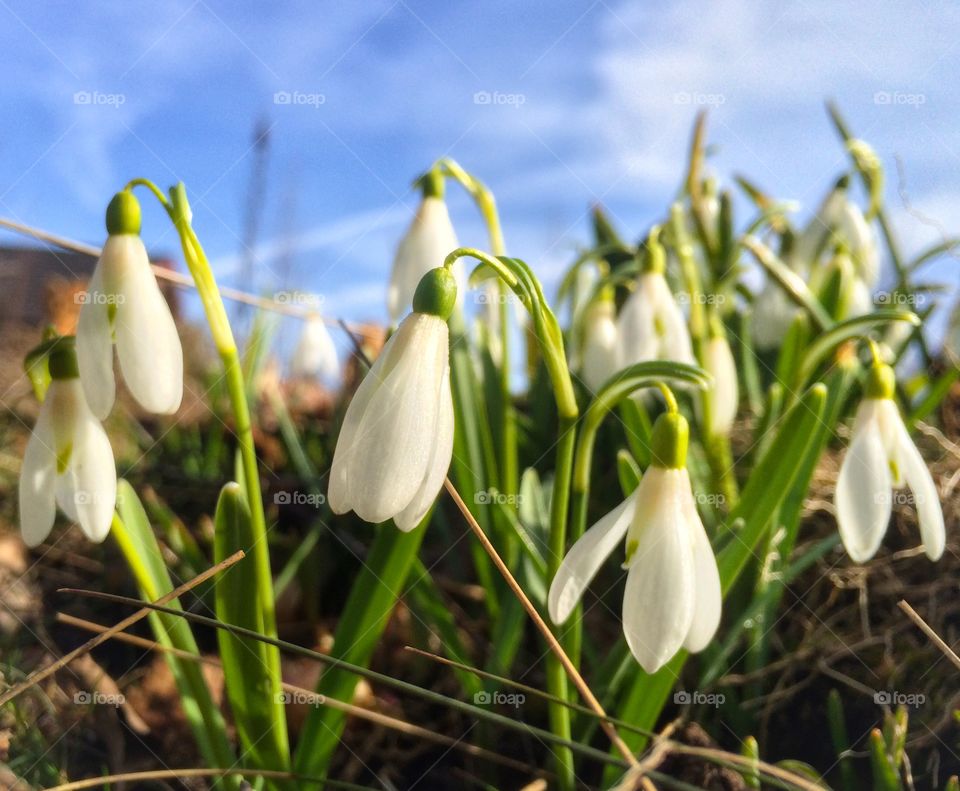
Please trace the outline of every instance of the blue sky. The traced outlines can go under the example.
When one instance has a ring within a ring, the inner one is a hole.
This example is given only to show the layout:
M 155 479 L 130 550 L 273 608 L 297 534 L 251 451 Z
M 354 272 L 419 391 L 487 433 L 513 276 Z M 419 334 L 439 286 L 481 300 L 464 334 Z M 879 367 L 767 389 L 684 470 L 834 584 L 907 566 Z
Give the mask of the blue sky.
M 324 293 L 329 312 L 351 318 L 384 318 L 384 284 L 395 244 L 416 203 L 409 181 L 438 156 L 450 154 L 492 186 L 500 203 L 509 251 L 528 260 L 550 283 L 587 235 L 586 212 L 601 200 L 631 237 L 665 209 L 679 184 L 693 115 L 703 105 L 711 109 L 712 166 L 722 181 L 741 171 L 778 197 L 795 199 L 809 212 L 845 163 L 822 107 L 825 98 L 836 98 L 858 134 L 874 144 L 888 168 L 888 205 L 908 251 L 960 231 L 960 95 L 956 89 L 960 48 L 960 8 L 950 3 L 735 2 L 447 2 L 408 0 L 357 3 L 176 1 L 159 4 L 132 2 L 41 3 L 0 0 L 0 54 L 6 98 L 0 124 L 0 214 L 84 241 L 102 241 L 102 211 L 111 194 L 133 176 L 148 176 L 164 186 L 182 178 L 193 196 L 197 229 L 223 281 L 236 284 L 254 124 L 261 117 L 271 127 L 267 186 L 256 253 L 259 289 L 302 288 Z M 451 209 L 462 241 L 483 244 L 482 229 L 468 201 L 454 193 Z M 148 209 L 143 237 L 155 252 L 176 252 L 175 239 L 158 210 Z M 956 261 L 948 258 L 930 270 L 933 280 L 956 281 Z M 276 94 L 298 95 L 300 103 L 277 104 Z M 498 98 L 478 103 L 477 93 Z

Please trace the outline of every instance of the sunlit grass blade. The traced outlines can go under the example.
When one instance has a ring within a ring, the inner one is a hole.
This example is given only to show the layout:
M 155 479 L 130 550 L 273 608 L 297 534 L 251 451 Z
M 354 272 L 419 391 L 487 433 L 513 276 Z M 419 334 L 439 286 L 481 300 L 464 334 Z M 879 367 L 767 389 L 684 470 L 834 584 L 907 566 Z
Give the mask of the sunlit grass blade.
M 274 689 L 265 644 L 242 638 L 228 632 L 220 631 L 218 637 L 226 688 L 246 761 L 255 768 L 280 770 L 288 769 L 290 761 L 282 693 Z M 228 483 L 222 489 L 214 516 L 216 555 L 225 557 L 238 548 L 248 548 L 253 539 L 249 514 L 243 493 L 237 483 Z M 218 577 L 214 585 L 216 612 L 219 620 L 256 631 L 263 630 L 258 609 L 247 580 L 240 569 L 230 569 Z
M 144 599 L 152 601 L 175 587 L 170 578 L 161 551 L 140 500 L 129 483 L 121 479 L 118 483 L 118 514 L 114 517 L 111 533 L 133 573 Z M 181 696 L 181 704 L 204 759 L 212 765 L 232 766 L 236 759 L 226 733 L 226 724 L 197 665 L 169 657 L 168 662 Z M 170 615 L 156 612 L 148 617 L 157 642 L 199 656 L 199 650 L 188 622 Z M 224 781 L 230 788 L 239 788 L 239 777 Z M 171 610 L 179 609 L 177 601 L 171 603 Z
M 334 635 L 333 657 L 357 666 L 367 666 L 403 590 L 424 536 L 430 517 L 429 513 L 420 525 L 410 532 L 399 531 L 390 522 L 380 525 L 368 555 L 354 582 Z M 328 709 L 315 708 L 310 710 L 303 726 L 294 759 L 294 769 L 301 774 L 324 775 L 346 722 L 344 713 Z M 337 667 L 327 667 L 317 686 L 317 693 L 343 700 L 351 701 L 358 679 L 357 675 Z

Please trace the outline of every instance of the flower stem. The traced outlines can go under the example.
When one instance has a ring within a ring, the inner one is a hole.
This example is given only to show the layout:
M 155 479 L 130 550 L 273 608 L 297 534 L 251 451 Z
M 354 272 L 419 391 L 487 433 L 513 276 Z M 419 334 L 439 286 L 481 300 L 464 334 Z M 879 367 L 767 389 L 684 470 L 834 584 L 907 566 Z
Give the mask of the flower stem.
M 499 464 L 500 468 L 499 485 L 502 492 L 507 495 L 515 494 L 519 486 L 517 439 L 517 418 L 510 391 L 510 370 L 511 362 L 509 328 L 509 308 L 506 289 L 501 281 L 498 290 L 500 300 L 498 312 L 501 356 L 499 385 L 503 412 L 502 416 L 503 426 Z M 456 180 L 471 195 L 479 210 L 487 227 L 491 252 L 495 256 L 505 255 L 505 245 L 495 197 L 486 185 L 463 169 L 456 161 L 445 157 L 434 166 Z
M 258 600 L 262 631 L 269 636 L 276 636 L 274 596 L 268 541 L 258 466 L 243 372 L 237 347 L 225 308 L 207 257 L 191 224 L 191 212 L 183 182 L 171 188 L 169 201 L 153 183 L 143 179 L 136 179 L 127 186 L 145 186 L 161 201 L 178 233 L 187 266 L 195 282 L 218 354 L 223 364 L 226 384 L 235 422 L 235 430 L 245 483 L 244 489 L 251 516 L 251 544 L 249 551 L 253 559 L 254 588 Z M 266 654 L 273 700 L 281 692 L 280 657 L 277 649 L 271 648 Z M 282 709 L 275 718 L 275 727 L 286 730 Z

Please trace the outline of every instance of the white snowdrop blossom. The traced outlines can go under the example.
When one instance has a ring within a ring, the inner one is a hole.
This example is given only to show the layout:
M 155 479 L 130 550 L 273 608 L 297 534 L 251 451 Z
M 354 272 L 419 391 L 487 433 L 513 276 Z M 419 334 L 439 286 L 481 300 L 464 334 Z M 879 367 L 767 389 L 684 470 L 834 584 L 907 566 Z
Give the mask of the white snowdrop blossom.
M 647 673 L 655 673 L 682 648 L 695 653 L 709 645 L 719 625 L 723 600 L 716 560 L 696 507 L 686 466 L 687 423 L 678 413 L 666 413 L 655 422 L 653 439 L 654 461 L 646 471 L 636 491 L 584 533 L 568 552 L 551 584 L 548 596 L 548 610 L 553 623 L 564 624 L 608 556 L 626 538 L 626 559 L 622 567 L 628 572 L 622 608 L 623 628 L 630 651 Z
M 724 334 L 710 336 L 703 348 L 703 367 L 713 377 L 712 388 L 712 408 L 708 432 L 713 435 L 725 435 L 729 433 L 736 417 L 739 401 L 739 395 L 736 364 L 729 344 Z
M 307 377 L 318 377 L 331 382 L 340 377 L 340 365 L 333 340 L 321 316 L 311 315 L 305 321 L 299 341 L 291 359 L 291 372 L 294 376 Z
M 99 421 L 89 408 L 78 375 L 73 339 L 59 339 L 50 356 L 51 380 L 35 426 L 26 446 L 19 485 L 19 507 L 21 531 L 25 543 L 31 547 L 39 545 L 48 535 L 54 523 L 57 505 L 67 517 L 76 522 L 91 541 L 101 542 L 109 532 L 116 502 L 116 471 L 111 445 Z
M 639 276 L 635 290 L 624 303 L 617 324 L 618 346 L 618 363 L 621 368 L 629 365 L 652 360 L 670 360 L 695 364 L 690 336 L 684 315 L 676 301 L 661 271 L 648 271 Z
M 442 265 L 446 256 L 459 246 L 446 204 L 441 195 L 425 194 L 410 226 L 398 245 L 388 287 L 387 304 L 391 322 L 396 323 L 408 310 L 420 280 L 429 270 Z M 463 294 L 465 285 L 463 265 L 458 259 L 452 266 L 452 272 L 456 279 L 459 293 Z
M 584 309 L 583 322 L 583 336 L 579 362 L 580 374 L 589 389 L 595 393 L 619 370 L 618 359 L 618 332 L 616 318 L 616 308 L 612 297 L 601 295 Z
M 922 546 L 928 557 L 935 561 L 941 557 L 945 546 L 945 525 L 936 485 L 922 457 L 909 435 L 893 398 L 894 371 L 885 363 L 875 363 L 870 369 L 863 399 L 857 409 L 851 443 L 843 459 L 835 491 L 835 501 L 839 531 L 847 552 L 855 562 L 862 563 L 872 558 L 879 548 L 889 523 L 895 491 L 908 489 L 912 497 L 904 497 L 916 506 Z
M 454 419 L 449 370 L 449 335 L 446 321 L 455 306 L 456 292 L 455 280 L 447 269 L 437 268 L 425 276 L 414 297 L 414 311 L 403 320 L 360 385 L 348 406 L 335 450 L 327 496 L 332 510 L 339 514 L 352 510 L 366 521 L 376 523 L 392 518 L 399 529 L 409 532 L 424 518 L 442 486 L 451 460 L 454 435 Z
M 140 406 L 154 414 L 172 414 L 180 407 L 183 390 L 183 357 L 181 343 L 173 317 L 152 271 L 147 253 L 140 236 L 140 208 L 132 193 L 125 191 L 116 195 L 107 210 L 108 237 L 88 286 L 79 316 L 76 341 L 81 380 L 89 407 L 98 418 L 105 419 L 113 407 L 116 389 L 113 366 L 114 344 L 127 387 Z

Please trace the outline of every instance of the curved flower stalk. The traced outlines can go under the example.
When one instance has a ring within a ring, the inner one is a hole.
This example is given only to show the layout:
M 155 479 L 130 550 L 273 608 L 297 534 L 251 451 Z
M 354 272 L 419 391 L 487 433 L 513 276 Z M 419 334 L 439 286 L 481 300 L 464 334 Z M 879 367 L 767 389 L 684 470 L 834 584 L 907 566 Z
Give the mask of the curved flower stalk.
M 857 410 L 851 443 L 842 462 L 835 493 L 838 527 L 846 550 L 855 562 L 862 563 L 872 558 L 880 546 L 890 520 L 894 490 L 909 488 L 917 510 L 922 545 L 928 557 L 935 561 L 941 557 L 945 544 L 944 520 L 935 483 L 920 453 L 910 438 L 893 397 L 895 388 L 895 375 L 892 368 L 879 360 L 879 351 L 874 349 L 875 360 L 868 373 L 863 399 Z
M 432 269 L 442 265 L 447 254 L 459 246 L 444 198 L 444 180 L 442 174 L 434 170 L 425 175 L 421 183 L 423 196 L 414 219 L 398 246 L 395 256 L 388 289 L 387 304 L 391 322 L 395 324 L 407 311 L 422 278 Z M 452 272 L 461 295 L 464 290 L 464 278 L 462 265 L 454 265 Z
M 127 387 L 140 406 L 154 414 L 172 414 L 180 407 L 183 389 L 183 358 L 181 344 L 175 323 L 151 269 L 147 252 L 139 235 L 141 223 L 139 202 L 128 189 L 114 196 L 106 211 L 108 237 L 89 284 L 78 322 L 76 346 L 82 384 L 90 409 L 102 420 L 108 416 L 115 401 L 115 381 L 113 367 L 114 343 Z
M 722 601 L 717 563 L 696 507 L 686 466 L 689 425 L 677 411 L 671 395 L 664 391 L 671 409 L 656 420 L 652 434 L 653 460 L 634 493 L 582 535 L 567 554 L 551 584 L 547 606 L 552 620 L 559 625 L 567 620 L 605 560 L 625 537 L 627 580 L 622 609 L 624 634 L 633 655 L 648 674 L 656 672 L 682 648 L 695 653 L 709 645 L 719 625 Z
M 26 447 L 19 485 L 20 526 L 24 541 L 30 547 L 37 546 L 47 537 L 53 525 L 57 506 L 69 518 L 79 524 L 84 533 L 91 541 L 102 542 L 109 532 L 115 507 L 117 482 L 113 452 L 102 426 L 87 404 L 79 377 L 73 337 L 63 337 L 54 342 L 49 354 L 49 368 L 51 380 L 41 407 L 39 417 Z
M 456 281 L 447 268 L 441 267 L 426 273 L 413 298 L 414 312 L 407 316 L 388 342 L 349 404 L 335 449 L 328 492 L 330 507 L 338 515 L 353 510 L 366 521 L 377 523 L 392 518 L 400 530 L 411 531 L 427 513 L 442 486 L 452 456 L 454 423 L 449 371 L 449 336 L 447 322 L 454 308 L 457 291 Z
M 592 392 L 597 392 L 609 378 L 620 369 L 618 362 L 618 330 L 616 318 L 616 308 L 611 288 L 603 288 L 598 296 L 584 308 L 582 345 L 580 350 L 579 371 L 584 382 Z
M 318 377 L 331 382 L 340 377 L 340 365 L 333 340 L 322 318 L 317 315 L 310 315 L 305 321 L 299 341 L 291 359 L 291 373 L 296 376 L 307 377 Z
M 694 364 L 692 345 L 685 318 L 664 277 L 666 255 L 659 238 L 659 228 L 654 228 L 648 237 L 642 271 L 637 281 L 635 290 L 622 307 L 617 326 L 619 341 L 618 362 L 620 367 L 652 360 L 670 360 Z

